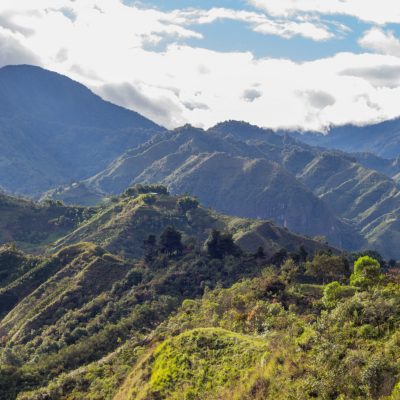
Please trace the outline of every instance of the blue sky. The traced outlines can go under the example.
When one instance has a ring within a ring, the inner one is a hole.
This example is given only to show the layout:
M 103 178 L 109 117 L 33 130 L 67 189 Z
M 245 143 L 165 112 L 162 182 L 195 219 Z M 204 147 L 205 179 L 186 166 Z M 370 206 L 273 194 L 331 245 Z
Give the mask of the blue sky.
M 140 0 L 0 0 L 0 65 L 28 63 L 59 72 L 83 83 L 105 99 L 139 112 L 162 125 L 172 128 L 188 123 L 206 128 L 226 119 L 236 119 L 275 129 L 287 128 L 324 131 L 333 125 L 351 123 L 362 125 L 400 116 L 400 9 L 398 0 L 233 0 Z
M 258 57 L 290 58 L 291 60 L 300 61 L 312 60 L 332 56 L 340 52 L 363 53 L 365 49 L 359 45 L 358 41 L 365 31 L 376 25 L 372 22 L 362 21 L 356 17 L 346 16 L 339 14 L 335 15 L 322 16 L 324 21 L 331 23 L 340 23 L 347 27 L 348 31 L 329 40 L 323 41 L 316 41 L 298 36 L 289 39 L 274 35 L 265 35 L 253 31 L 249 25 L 241 21 L 222 20 L 206 25 L 191 25 L 191 27 L 203 35 L 203 39 L 189 39 L 184 42 L 190 45 L 198 46 L 217 51 L 250 51 Z M 206 10 L 214 7 L 255 12 L 260 10 L 256 7 L 250 5 L 248 1 L 224 0 L 219 1 L 207 0 L 198 1 L 194 0 L 154 0 L 144 1 L 124 0 L 126 4 L 131 5 L 135 4 L 144 8 L 155 8 L 166 12 L 181 9 L 201 9 Z M 400 37 L 400 25 L 388 23 L 385 27 Z

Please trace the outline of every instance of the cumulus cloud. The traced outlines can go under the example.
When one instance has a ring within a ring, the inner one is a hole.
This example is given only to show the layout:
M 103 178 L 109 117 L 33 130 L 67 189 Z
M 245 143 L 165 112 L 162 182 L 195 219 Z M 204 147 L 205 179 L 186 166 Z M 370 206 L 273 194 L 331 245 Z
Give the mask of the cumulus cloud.
M 371 33 L 364 35 L 362 43 L 377 54 L 362 54 L 340 53 L 332 57 L 299 63 L 283 59 L 257 58 L 250 52 L 219 52 L 185 44 L 186 39 L 201 39 L 202 35 L 195 30 L 196 26 L 221 19 L 242 20 L 256 30 L 272 32 L 288 38 L 297 35 L 307 36 L 316 40 L 323 40 L 325 35 L 345 28 L 321 22 L 317 16 L 300 16 L 293 19 L 285 19 L 292 11 L 283 7 L 272 19 L 263 13 L 220 9 L 163 12 L 158 10 L 128 6 L 117 0 L 0 0 L 0 64 L 31 63 L 65 74 L 85 84 L 106 99 L 137 111 L 170 129 L 186 123 L 207 127 L 223 120 L 237 119 L 272 128 L 295 128 L 323 130 L 333 124 L 357 123 L 364 124 L 398 116 L 400 112 L 397 105 L 400 94 L 399 77 L 400 61 L 390 33 L 382 31 L 393 45 L 372 47 Z M 283 4 L 312 4 L 316 2 L 278 0 Z M 156 44 L 164 46 L 155 50 Z M 275 4 L 273 0 L 263 4 Z M 338 2 L 325 0 L 333 4 Z
M 134 110 L 146 116 L 162 125 L 170 128 L 184 124 L 186 121 L 180 116 L 182 108 L 177 101 L 174 101 L 174 92 L 166 90 L 161 91 L 150 88 L 143 88 L 144 84 L 139 82 L 132 84 L 126 82 L 117 84 L 105 84 L 97 88 L 96 92 L 104 98 L 109 99 L 118 104 L 126 108 Z M 194 105 L 192 109 L 197 108 Z
M 396 38 L 393 32 L 388 31 L 384 31 L 378 28 L 373 28 L 364 33 L 364 35 L 359 39 L 359 44 L 363 47 L 374 51 L 378 53 L 392 55 L 400 57 L 400 39 Z
M 400 23 L 400 10 L 398 0 L 382 0 L 378 1 L 368 0 L 249 0 L 250 3 L 274 16 L 287 17 L 291 17 L 301 15 L 313 15 L 317 14 L 328 15 L 342 15 L 351 16 L 363 21 L 372 22 L 377 24 Z
M 147 87 L 137 83 L 132 84 L 141 92 L 152 93 L 149 99 L 149 104 L 157 102 L 172 111 L 170 115 L 154 112 L 150 114 L 156 119 L 162 117 L 165 125 L 172 127 L 187 122 L 200 126 L 208 127 L 222 120 L 236 119 L 249 121 L 256 124 L 273 128 L 295 128 L 319 130 L 327 129 L 330 125 L 347 123 L 364 124 L 398 116 L 399 112 L 396 99 L 400 97 L 400 88 L 394 84 L 389 87 L 378 87 L 371 83 L 369 76 L 358 72 L 363 68 L 376 69 L 383 65 L 390 65 L 400 67 L 400 60 L 389 56 L 366 54 L 357 55 L 348 53 L 339 54 L 333 57 L 310 62 L 298 63 L 287 60 L 254 58 L 250 53 L 223 53 L 202 49 L 173 45 L 162 53 L 153 53 L 150 59 L 146 61 L 147 54 L 137 55 L 136 77 L 141 82 L 147 82 Z M 102 92 L 103 96 L 120 103 L 123 101 L 114 94 Z M 151 65 L 156 65 L 160 73 L 152 76 L 150 71 Z M 199 74 L 199 66 L 208 70 L 208 74 Z M 187 107 L 188 104 L 201 104 L 207 107 Z M 168 102 L 160 102 L 157 97 L 168 98 Z M 148 111 L 142 107 L 143 114 L 150 116 Z M 398 79 L 393 74 L 393 80 Z M 121 103 L 128 106 L 127 102 Z

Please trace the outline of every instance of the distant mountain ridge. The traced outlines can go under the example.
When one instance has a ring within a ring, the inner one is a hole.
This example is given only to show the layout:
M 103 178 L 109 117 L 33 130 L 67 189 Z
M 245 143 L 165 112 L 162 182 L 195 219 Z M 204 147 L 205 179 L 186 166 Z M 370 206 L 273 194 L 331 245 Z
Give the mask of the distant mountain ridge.
M 79 193 L 85 198 L 100 199 L 104 196 L 118 194 L 131 184 L 163 182 L 174 193 L 190 193 L 197 196 L 205 204 L 225 213 L 247 217 L 269 219 L 293 231 L 313 236 L 323 235 L 334 245 L 353 250 L 371 246 L 389 257 L 398 257 L 395 244 L 398 230 L 396 222 L 400 207 L 400 191 L 396 181 L 385 175 L 362 165 L 359 161 L 377 163 L 390 172 L 392 167 L 381 158 L 349 154 L 307 145 L 288 135 L 279 135 L 243 122 L 227 121 L 206 131 L 188 126 L 154 136 L 150 141 L 127 152 L 113 162 L 103 171 L 75 186 L 52 192 L 53 198 L 64 200 L 73 199 L 79 204 Z
M 201 202 L 222 212 L 243 217 L 269 219 L 292 230 L 313 236 L 325 234 L 332 244 L 340 246 L 344 243 L 349 228 L 336 219 L 325 205 L 278 163 L 271 159 L 273 154 L 277 161 L 280 157 L 277 151 L 278 145 L 283 146 L 286 140 L 294 144 L 293 139 L 271 135 L 270 139 L 274 143 L 247 143 L 235 139 L 229 140 L 215 130 L 205 131 L 188 126 L 166 133 L 153 138 L 147 143 L 129 151 L 114 162 L 102 172 L 82 183 L 94 193 L 118 194 L 131 184 L 162 182 L 168 186 L 173 193 L 189 193 L 197 196 Z M 52 197 L 62 199 L 62 193 Z M 296 210 L 300 204 L 301 211 Z
M 84 86 L 62 75 L 37 67 L 24 65 L 2 67 L 0 71 L 0 187 L 8 191 L 32 196 L 36 195 L 57 185 L 66 183 L 92 175 L 103 168 L 116 157 L 128 149 L 146 141 L 151 135 L 164 129 L 149 120 L 134 112 L 104 101 Z
M 346 125 L 338 127 L 333 127 L 325 134 L 313 133 L 309 132 L 303 133 L 297 132 L 291 133 L 294 137 L 311 145 L 321 146 L 332 149 L 342 150 L 348 152 L 368 152 L 387 159 L 397 159 L 400 155 L 400 118 L 365 126 Z

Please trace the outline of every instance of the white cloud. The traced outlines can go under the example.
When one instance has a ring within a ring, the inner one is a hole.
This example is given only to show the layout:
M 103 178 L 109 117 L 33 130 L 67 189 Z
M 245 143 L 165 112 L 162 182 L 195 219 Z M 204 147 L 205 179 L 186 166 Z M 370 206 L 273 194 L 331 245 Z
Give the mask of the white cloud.
M 378 53 L 383 54 L 392 55 L 400 57 L 400 40 L 394 36 L 393 32 L 387 31 L 386 32 L 378 28 L 372 28 L 363 35 L 359 42 L 360 46 L 374 51 Z
M 249 0 L 250 3 L 274 16 L 285 17 L 291 17 L 302 14 L 308 15 L 312 14 L 335 15 L 345 15 L 355 17 L 361 20 L 379 24 L 396 23 L 400 23 L 400 9 L 398 0 L 305 0 Z
M 40 64 L 40 60 L 31 50 L 26 47 L 20 42 L 18 34 L 14 34 L 5 29 L 0 27 L 0 67 L 7 65 L 22 64 Z
M 222 120 L 233 119 L 245 120 L 263 126 L 275 128 L 297 128 L 322 130 L 333 124 L 355 123 L 363 124 L 399 116 L 398 101 L 400 90 L 397 75 L 392 75 L 391 85 L 376 85 L 376 78 L 364 73 L 361 69 L 377 70 L 385 65 L 400 69 L 400 59 L 388 56 L 367 54 L 357 55 L 347 53 L 339 54 L 334 57 L 303 63 L 296 63 L 288 60 L 268 59 L 256 59 L 249 53 L 221 53 L 184 46 L 170 46 L 165 53 L 138 54 L 137 59 L 142 61 L 136 67 L 134 87 L 145 93 L 150 103 L 155 103 L 166 111 L 174 110 L 167 118 L 174 117 L 166 125 L 175 126 L 188 122 L 200 126 L 208 127 Z M 166 113 L 147 111 L 143 107 L 142 112 L 164 124 Z M 123 104 L 137 109 L 137 103 L 128 97 Z M 160 73 L 156 74 L 150 65 L 156 65 Z M 191 104 L 201 104 L 203 107 L 192 107 Z M 116 96 L 108 98 L 115 101 L 120 99 Z M 201 69 L 208 72 L 202 74 Z
M 219 20 L 231 20 L 240 21 L 250 25 L 254 31 L 263 34 L 280 36 L 286 38 L 291 38 L 295 36 L 300 36 L 317 41 L 323 41 L 335 37 L 329 26 L 318 21 L 302 21 L 280 20 L 269 18 L 265 14 L 240 10 L 235 10 L 223 8 L 213 8 L 208 10 L 178 10 L 168 15 L 176 21 L 186 25 L 205 24 L 209 24 Z M 343 26 L 337 26 L 336 30 L 343 31 Z
M 67 75 L 87 85 L 108 100 L 138 111 L 159 123 L 169 127 L 181 125 L 187 122 L 206 127 L 227 119 L 245 120 L 263 126 L 282 128 L 324 129 L 332 124 L 355 123 L 361 124 L 395 117 L 400 114 L 397 104 L 400 97 L 400 58 L 393 49 L 384 51 L 370 45 L 367 46 L 383 54 L 359 54 L 343 53 L 329 58 L 300 63 L 288 60 L 255 58 L 250 52 L 237 52 L 225 53 L 182 45 L 184 38 L 202 38 L 193 26 L 212 22 L 219 18 L 241 20 L 256 29 L 274 30 L 282 36 L 300 34 L 322 40 L 325 26 L 315 17 L 304 17 L 291 22 L 275 19 L 270 23 L 263 14 L 218 9 L 165 13 L 160 11 L 126 6 L 117 0 L 0 0 L 0 63 L 34 63 Z M 151 51 L 151 44 L 163 43 L 168 39 L 163 51 Z M 379 72 L 383 66 L 389 73 L 384 76 Z M 322 32 L 313 29 L 322 26 Z

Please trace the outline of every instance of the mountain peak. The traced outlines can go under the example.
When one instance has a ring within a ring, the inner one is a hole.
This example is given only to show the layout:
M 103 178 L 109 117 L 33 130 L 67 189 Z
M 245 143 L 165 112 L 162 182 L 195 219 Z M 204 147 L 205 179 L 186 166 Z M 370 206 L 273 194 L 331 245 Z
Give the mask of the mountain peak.
M 154 129 L 159 128 L 156 124 L 135 112 L 123 108 L 103 100 L 89 89 L 81 84 L 64 75 L 35 66 L 29 65 L 10 65 L 0 69 L 0 116 L 20 115 L 24 116 L 33 114 L 36 119 L 46 119 L 46 121 L 70 123 L 75 125 L 96 126 L 100 128 L 112 127 L 125 128 L 133 126 L 139 122 L 143 128 Z
M 273 130 L 268 130 L 244 121 L 232 120 L 228 120 L 217 124 L 209 129 L 208 131 L 212 133 L 224 134 L 225 135 L 230 135 L 239 139 L 245 140 L 250 139 L 259 139 L 265 137 L 266 134 L 273 134 Z

